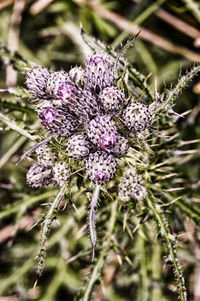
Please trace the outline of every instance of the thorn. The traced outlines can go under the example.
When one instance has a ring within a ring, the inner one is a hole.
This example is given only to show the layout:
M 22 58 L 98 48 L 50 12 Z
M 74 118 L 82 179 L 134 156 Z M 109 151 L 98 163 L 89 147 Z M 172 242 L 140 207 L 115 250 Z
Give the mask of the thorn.
M 41 206 L 51 206 L 53 204 L 51 203 L 42 203 Z
M 37 278 L 34 283 L 33 288 L 34 289 L 35 289 L 38 283 L 38 278 Z
M 127 218 L 128 214 L 126 213 L 124 213 L 124 217 L 123 226 L 123 231 L 125 231 Z
M 82 23 L 80 23 L 80 25 L 81 35 L 85 34 L 85 32 L 83 28 Z
M 122 265 L 122 260 L 120 255 L 118 253 L 117 255 L 117 259 L 120 265 Z
M 53 138 L 53 135 L 50 136 L 44 140 L 43 140 L 36 144 L 22 155 L 19 159 L 16 164 L 17 165 L 26 158 L 26 156 L 34 151 L 40 146 L 47 143 L 48 142 Z
M 40 219 L 34 223 L 30 228 L 29 231 L 30 231 L 35 227 L 41 223 L 41 219 Z
M 72 206 L 75 210 L 77 214 L 78 210 L 75 205 L 74 203 Z
M 137 34 L 131 38 L 130 42 L 131 40 L 131 44 L 132 43 L 135 41 L 139 34 L 140 34 L 141 30 L 139 30 Z

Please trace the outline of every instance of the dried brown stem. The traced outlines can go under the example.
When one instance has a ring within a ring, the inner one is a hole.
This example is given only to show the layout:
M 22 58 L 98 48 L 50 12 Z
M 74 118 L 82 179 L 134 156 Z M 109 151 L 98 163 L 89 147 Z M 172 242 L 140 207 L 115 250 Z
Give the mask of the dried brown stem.
M 171 42 L 155 33 L 137 25 L 118 14 L 113 12 L 98 4 L 93 1 L 89 1 L 88 3 L 92 10 L 93 10 L 98 13 L 101 17 L 110 21 L 116 25 L 116 26 L 122 30 L 129 32 L 135 35 L 139 30 L 141 30 L 140 37 L 141 38 L 169 52 L 181 55 L 192 61 L 199 62 L 200 62 L 200 54 L 199 54 L 184 47 L 175 45 Z
M 27 231 L 34 225 L 36 217 L 37 219 L 41 211 L 39 208 L 38 210 L 32 211 L 32 215 L 28 214 L 22 217 L 19 226 L 19 230 L 27 230 Z M 9 224 L 0 230 L 0 244 L 7 240 L 7 239 L 11 239 L 13 237 L 13 233 L 15 226 L 14 224 Z
M 54 1 L 52 0 L 39 0 L 37 1 L 31 5 L 30 9 L 30 13 L 33 15 L 37 15 L 38 14 L 43 10 L 52 2 Z
M 13 11 L 10 22 L 10 27 L 8 39 L 8 49 L 13 53 L 18 50 L 19 41 L 20 27 L 21 20 L 22 18 L 22 14 L 25 7 L 25 0 L 18 0 L 14 1 Z M 8 65 L 6 69 L 6 87 L 14 86 L 16 84 L 17 78 L 17 72 L 14 70 L 12 65 Z
M 160 8 L 155 14 L 161 19 L 171 25 L 175 28 L 182 32 L 186 35 L 196 40 L 200 38 L 200 31 L 180 19 L 176 17 L 164 10 Z
M 14 1 L 15 0 L 5 0 L 4 2 L 3 0 L 1 4 L 0 2 L 0 11 L 11 5 Z

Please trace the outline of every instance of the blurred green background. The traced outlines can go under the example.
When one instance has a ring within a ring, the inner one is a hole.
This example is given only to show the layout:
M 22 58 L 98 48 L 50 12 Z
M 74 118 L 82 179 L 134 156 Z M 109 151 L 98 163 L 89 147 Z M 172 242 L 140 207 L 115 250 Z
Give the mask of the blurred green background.
M 0 0 L 0 45 L 7 46 L 11 53 L 18 51 L 24 59 L 54 70 L 69 70 L 70 67 L 82 64 L 90 51 L 82 40 L 80 33 L 80 25 L 89 34 L 117 49 L 128 39 L 141 30 L 140 35 L 125 56 L 131 64 L 148 78 L 148 82 L 153 92 L 156 87 L 160 91 L 174 83 L 178 77 L 200 60 L 200 1 L 184 0 L 159 0 L 155 1 L 145 0 L 102 1 L 88 0 L 61 1 L 43 0 L 32 1 L 26 0 Z M 18 166 L 16 162 L 20 155 L 33 144 L 8 128 L 0 122 L 0 194 L 1 198 L 0 227 L 0 301 L 7 300 L 72 300 L 90 273 L 90 244 L 86 229 L 87 217 L 87 198 L 83 191 L 76 188 L 81 187 L 80 183 L 71 183 L 74 188 L 70 197 L 77 207 L 76 214 L 72 205 L 60 210 L 58 217 L 61 227 L 55 222 L 52 227 L 49 240 L 44 275 L 40 278 L 37 287 L 32 289 L 36 279 L 35 270 L 36 262 L 35 257 L 39 243 L 39 233 L 40 225 L 32 226 L 42 219 L 45 208 L 40 205 L 46 202 L 56 194 L 53 189 L 44 190 L 39 192 L 31 189 L 25 185 L 25 174 L 31 160 L 26 160 Z M 130 269 L 128 260 L 120 267 L 115 254 L 107 259 L 107 264 L 101 282 L 91 300 L 137 300 L 146 301 L 177 300 L 175 285 L 170 284 L 173 277 L 172 269 L 166 267 L 159 245 L 155 243 L 153 255 L 148 253 L 148 241 L 146 258 L 150 278 L 154 278 L 149 287 L 155 292 L 145 299 L 141 299 L 138 281 L 138 259 L 142 257 L 140 240 L 137 236 L 137 243 L 129 251 L 133 261 Z M 3 89 L 14 86 L 24 86 L 24 75 L 14 70 L 9 60 L 1 59 L 3 52 L 1 47 L 0 58 L 0 110 L 12 118 L 31 133 L 38 129 L 33 103 L 27 101 L 27 97 L 4 93 Z M 200 301 L 200 251 L 198 226 L 187 216 L 179 224 L 175 225 L 182 235 L 180 257 L 184 264 L 189 300 Z M 179 114 L 188 111 L 187 115 L 179 121 L 178 128 L 184 140 L 200 139 L 200 82 L 198 76 L 178 99 L 175 110 Z M 200 184 L 199 143 L 190 147 L 198 151 L 179 168 L 183 178 L 187 181 L 191 191 L 189 197 L 198 207 L 200 200 Z M 101 222 L 96 222 L 102 225 L 107 217 L 106 213 L 101 215 Z M 103 237 L 105 229 L 98 236 Z M 151 253 L 153 248 L 149 247 Z

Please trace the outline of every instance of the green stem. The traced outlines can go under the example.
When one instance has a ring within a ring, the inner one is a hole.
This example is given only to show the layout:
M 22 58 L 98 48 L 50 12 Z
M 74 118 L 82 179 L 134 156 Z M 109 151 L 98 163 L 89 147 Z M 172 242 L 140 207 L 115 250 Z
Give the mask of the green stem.
M 189 72 L 182 76 L 181 77 L 179 81 L 177 83 L 175 87 L 171 90 L 169 92 L 166 99 L 162 105 L 157 109 L 156 113 L 160 112 L 163 109 L 170 103 L 171 103 L 180 95 L 182 91 L 188 84 L 200 71 L 200 65 L 193 67 Z
M 139 241 L 139 245 L 141 257 L 140 274 L 140 293 L 139 300 L 144 301 L 148 301 L 148 297 L 149 295 L 148 291 L 149 285 L 148 281 L 147 268 L 147 260 L 146 255 L 145 242 L 144 238 L 140 235 L 138 237 Z M 142 225 L 140 230 L 142 231 Z
M 182 273 L 180 265 L 179 260 L 176 253 L 177 253 L 175 241 L 175 237 L 171 235 L 169 227 L 161 210 L 154 200 L 152 194 L 151 197 L 147 198 L 147 202 L 152 211 L 156 221 L 160 229 L 161 236 L 163 237 L 166 243 L 167 248 L 174 267 L 175 274 L 177 279 L 180 299 L 182 301 L 187 301 L 187 296 L 184 277 Z
M 105 258 L 108 254 L 110 249 L 110 246 L 111 242 L 117 215 L 117 206 L 118 202 L 116 201 L 112 203 L 111 208 L 111 216 L 108 225 L 109 225 L 108 234 L 106 239 L 103 245 L 102 249 L 101 254 L 94 267 L 91 275 L 89 280 L 88 280 L 85 288 L 84 289 L 84 293 L 82 298 L 81 299 L 82 301 L 86 301 L 90 300 L 90 296 L 92 292 L 92 289 L 96 282 L 99 280 L 101 272 L 102 269 L 104 264 Z
M 32 270 L 32 268 L 34 265 L 34 261 L 36 254 L 34 250 L 33 250 L 32 254 L 29 259 L 25 261 L 23 257 L 23 261 L 21 266 L 9 275 L 3 280 L 1 280 L 0 285 L 0 294 L 3 294 L 7 289 L 8 288 L 17 283 L 21 277 L 27 273 Z M 73 217 L 71 217 L 67 219 L 66 223 L 63 223 L 62 227 L 58 229 L 54 235 L 49 239 L 49 248 L 53 246 L 61 240 L 71 229 L 73 225 Z
M 33 197 L 29 197 L 27 196 L 25 197 L 20 201 L 16 203 L 15 203 L 8 207 L 4 209 L 0 212 L 0 220 L 6 217 L 19 211 L 21 207 L 25 206 L 28 208 L 35 204 L 36 203 L 40 201 L 51 197 L 54 195 L 55 195 L 55 191 L 48 191 L 46 192 L 41 194 Z
M 134 23 L 138 25 L 142 24 L 143 22 L 157 10 L 159 6 L 163 4 L 166 0 L 158 0 L 156 1 L 152 4 L 147 7 L 148 8 L 134 20 Z
M 44 219 L 42 230 L 40 243 L 40 247 L 38 255 L 39 260 L 37 273 L 40 277 L 42 273 L 44 268 L 44 260 L 45 254 L 47 247 L 47 237 L 50 230 L 51 225 L 54 217 L 55 210 L 58 206 L 63 197 L 68 186 L 68 183 L 66 183 L 60 190 L 53 202 L 52 202 L 48 211 L 45 217 L 45 221 Z
M 181 200 L 177 200 L 174 204 L 174 206 L 177 206 L 187 215 L 199 225 L 200 223 L 200 213 L 198 208 L 196 208 L 184 200 L 182 198 Z
M 36 135 L 32 135 L 30 134 L 25 130 L 20 127 L 13 121 L 8 117 L 1 113 L 0 114 L 0 120 L 5 123 L 8 127 L 19 133 L 21 135 L 29 139 L 34 141 L 35 140 L 38 138 Z
M 26 140 L 26 137 L 23 136 L 16 140 L 16 141 L 9 149 L 0 159 L 0 168 L 2 168 L 8 161 L 16 152 Z

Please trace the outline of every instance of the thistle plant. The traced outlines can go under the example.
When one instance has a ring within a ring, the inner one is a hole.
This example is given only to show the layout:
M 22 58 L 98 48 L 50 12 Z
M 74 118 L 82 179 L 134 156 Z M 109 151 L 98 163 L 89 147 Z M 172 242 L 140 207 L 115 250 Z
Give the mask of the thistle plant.
M 48 201 L 49 208 L 41 220 L 41 233 L 40 246 L 37 255 L 37 275 L 41 276 L 45 267 L 45 262 L 48 258 L 48 239 L 53 221 L 62 203 L 72 195 L 82 194 L 83 203 L 86 194 L 89 200 L 85 203 L 88 209 L 88 226 L 91 245 L 91 249 L 87 249 L 87 255 L 91 255 L 92 266 L 90 274 L 81 290 L 76 295 L 77 300 L 90 300 L 97 283 L 101 280 L 110 255 L 114 253 L 123 270 L 115 272 L 121 277 L 125 268 L 128 278 L 129 268 L 140 271 L 136 281 L 140 283 L 140 292 L 138 300 L 148 301 L 152 284 L 148 280 L 148 244 L 156 239 L 165 246 L 165 255 L 173 269 L 176 280 L 176 291 L 181 301 L 187 301 L 187 295 L 182 267 L 177 251 L 177 234 L 170 229 L 171 217 L 169 212 L 178 208 L 179 219 L 183 217 L 182 213 L 195 216 L 195 221 L 199 222 L 198 210 L 193 206 L 188 206 L 183 193 L 179 195 L 179 191 L 184 190 L 184 182 L 178 172 L 178 166 L 186 160 L 190 150 L 181 150 L 183 143 L 177 131 L 176 124 L 183 116 L 176 114 L 174 110 L 175 102 L 182 91 L 199 72 L 200 67 L 196 66 L 182 75 L 175 86 L 161 93 L 155 89 L 154 95 L 150 89 L 144 76 L 132 67 L 122 56 L 128 47 L 133 47 L 135 38 L 131 39 L 119 52 L 88 36 L 82 31 L 83 40 L 91 47 L 92 53 L 87 59 L 84 66 L 77 66 L 67 71 L 54 71 L 38 66 L 22 66 L 21 71 L 25 72 L 25 81 L 27 90 L 23 89 L 31 98 L 41 126 L 35 137 L 23 130 L 8 117 L 1 114 L 0 119 L 10 127 L 26 137 L 36 141 L 35 145 L 23 154 L 19 162 L 30 157 L 35 160 L 26 172 L 26 183 L 36 189 L 52 186 L 59 187 L 59 191 L 53 202 Z M 140 261 L 126 254 L 128 249 L 133 249 L 134 240 L 139 251 L 146 259 Z M 150 251 L 154 253 L 154 246 L 150 245 Z M 116 286 L 124 285 L 117 280 Z M 73 198 L 73 207 L 77 206 Z M 122 282 L 128 280 L 122 277 Z

